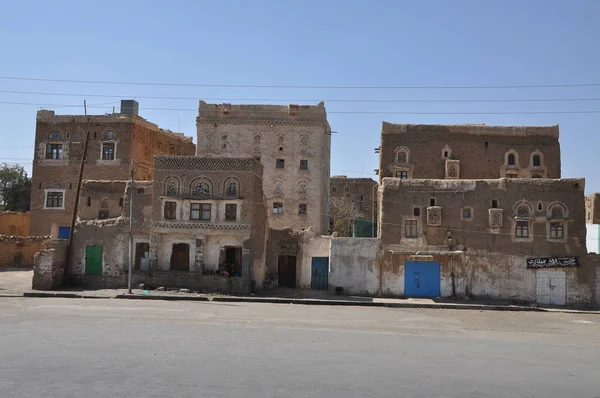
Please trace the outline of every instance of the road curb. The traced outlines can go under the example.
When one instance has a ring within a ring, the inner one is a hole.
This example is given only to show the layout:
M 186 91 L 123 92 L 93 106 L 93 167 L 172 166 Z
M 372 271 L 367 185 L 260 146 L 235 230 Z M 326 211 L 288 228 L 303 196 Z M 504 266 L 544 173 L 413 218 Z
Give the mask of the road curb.
M 23 297 L 23 294 L 17 294 L 3 293 L 5 294 L 0 294 L 0 298 L 16 298 Z
M 367 302 L 344 300 L 328 300 L 306 299 L 293 299 L 263 298 L 226 297 L 215 297 L 211 301 L 220 302 L 241 302 L 260 303 L 283 304 L 312 305 L 343 306 L 397 308 L 414 308 L 437 309 L 485 310 L 496 311 L 547 312 L 545 308 L 501 305 L 454 304 L 422 303 L 413 303 L 409 302 L 403 303 Z
M 122 294 L 114 297 L 114 298 L 121 299 L 146 300 L 153 300 L 176 301 L 202 301 L 206 302 L 211 300 L 207 297 L 201 296 L 170 296 L 164 295 L 158 296 L 152 295 L 126 294 Z

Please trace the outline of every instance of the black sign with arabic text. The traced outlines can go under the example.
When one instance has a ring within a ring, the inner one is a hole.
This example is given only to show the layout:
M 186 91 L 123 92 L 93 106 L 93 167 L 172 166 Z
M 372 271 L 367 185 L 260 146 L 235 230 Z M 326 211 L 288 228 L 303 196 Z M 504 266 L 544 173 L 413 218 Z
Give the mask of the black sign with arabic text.
M 527 268 L 544 268 L 567 267 L 574 267 L 579 265 L 577 257 L 571 256 L 573 257 L 555 257 L 535 258 L 531 258 L 527 259 Z

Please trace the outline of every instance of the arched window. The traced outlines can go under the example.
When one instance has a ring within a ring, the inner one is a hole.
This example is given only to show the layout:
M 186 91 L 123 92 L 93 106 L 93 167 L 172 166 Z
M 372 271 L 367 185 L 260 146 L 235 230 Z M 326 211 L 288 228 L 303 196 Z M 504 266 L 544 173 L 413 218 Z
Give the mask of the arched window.
M 509 153 L 507 156 L 507 164 L 510 166 L 515 166 L 516 164 L 516 157 L 514 153 Z
M 208 183 L 206 182 L 199 182 L 194 185 L 193 190 L 193 195 L 196 196 L 206 195 L 210 194 L 210 187 Z
M 174 177 L 170 177 L 165 180 L 165 195 L 168 196 L 175 196 L 179 194 L 179 192 L 180 184 L 178 179 Z
M 107 208 L 109 207 L 109 203 L 107 198 L 103 198 L 101 202 L 101 208 Z
M 283 182 L 279 181 L 278 180 L 275 184 L 274 188 L 274 192 L 277 194 L 283 194 L 284 190 Z
M 63 189 L 64 187 L 63 181 L 57 178 L 51 178 L 48 182 L 48 188 L 53 189 Z
M 54 141 L 62 141 L 62 134 L 58 131 L 53 131 L 48 135 L 49 140 Z
M 522 204 L 518 206 L 516 211 L 517 217 L 521 217 L 526 218 L 530 216 L 530 210 L 529 206 L 525 204 Z
M 566 207 L 559 203 L 555 203 L 548 206 L 548 212 L 547 214 L 549 218 L 554 219 L 562 219 L 567 217 L 567 212 Z
M 229 178 L 225 180 L 224 187 L 224 195 L 227 197 L 235 197 L 239 196 L 240 192 L 240 185 L 239 181 L 235 178 Z
M 398 163 L 408 163 L 408 155 L 407 151 L 403 150 L 399 150 L 401 151 L 398 151 L 397 156 Z
M 113 131 L 109 131 L 104 134 L 104 140 L 106 140 L 110 141 L 115 140 L 115 133 Z
M 298 192 L 301 193 L 306 193 L 307 191 L 307 182 L 303 181 L 301 181 L 298 185 Z M 332 189 L 333 194 L 334 192 L 335 194 L 336 189 L 334 186 Z
M 540 167 L 541 165 L 541 158 L 539 154 L 534 154 L 532 158 L 532 163 L 534 167 Z

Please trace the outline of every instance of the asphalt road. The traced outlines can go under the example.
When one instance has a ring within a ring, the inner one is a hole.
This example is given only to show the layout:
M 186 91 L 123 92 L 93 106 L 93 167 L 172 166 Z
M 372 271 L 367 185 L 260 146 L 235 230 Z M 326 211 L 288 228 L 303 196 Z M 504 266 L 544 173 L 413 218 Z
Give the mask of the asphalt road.
M 40 299 L 2 298 L 0 302 L 0 397 L 390 397 L 600 397 L 600 316 L 556 313 L 534 313 L 278 305 L 272 304 L 131 301 L 127 300 Z

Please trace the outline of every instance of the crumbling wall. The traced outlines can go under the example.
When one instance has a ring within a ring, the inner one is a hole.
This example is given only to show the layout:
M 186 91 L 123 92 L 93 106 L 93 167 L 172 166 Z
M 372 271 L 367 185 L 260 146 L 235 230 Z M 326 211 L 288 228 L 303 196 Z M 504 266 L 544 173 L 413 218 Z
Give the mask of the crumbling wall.
M 34 264 L 34 257 L 37 252 L 43 249 L 48 245 L 50 238 L 49 236 L 29 236 L 25 237 L 0 235 L 0 265 L 23 267 L 32 267 Z
M 375 295 L 379 292 L 380 282 L 379 261 L 380 255 L 381 243 L 379 239 L 369 238 L 331 238 L 329 282 L 330 290 L 337 292 L 341 288 L 344 294 L 350 294 L 371 296 Z
M 33 272 L 32 287 L 35 290 L 52 290 L 57 288 L 62 285 L 66 263 L 67 240 L 53 240 L 49 248 L 40 251 L 35 255 Z

